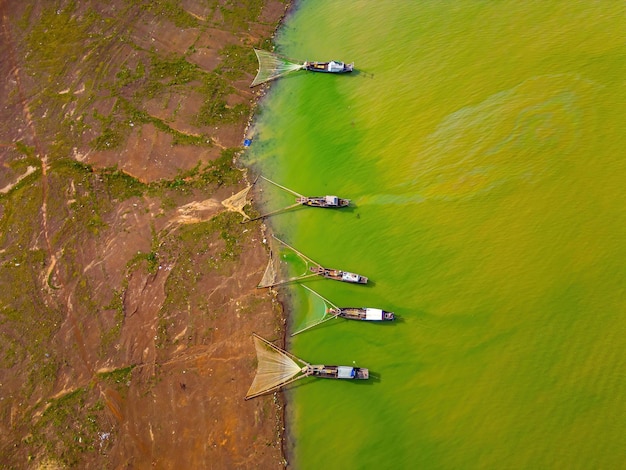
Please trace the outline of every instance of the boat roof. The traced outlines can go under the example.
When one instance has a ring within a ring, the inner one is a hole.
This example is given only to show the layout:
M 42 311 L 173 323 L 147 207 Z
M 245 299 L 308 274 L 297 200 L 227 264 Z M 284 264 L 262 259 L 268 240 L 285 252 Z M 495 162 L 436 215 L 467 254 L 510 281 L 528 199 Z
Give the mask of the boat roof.
M 342 275 L 342 279 L 344 280 L 353 281 L 357 281 L 361 278 L 360 277 L 358 274 L 347 272 L 343 272 Z
M 343 69 L 344 67 L 344 63 L 340 61 L 330 61 L 328 65 L 328 69 L 331 71 L 339 71 Z
M 383 312 L 381 309 L 371 308 L 366 308 L 366 320 L 382 320 L 383 318 Z
M 338 366 L 338 378 L 352 378 L 355 376 L 355 372 L 353 367 L 347 366 Z

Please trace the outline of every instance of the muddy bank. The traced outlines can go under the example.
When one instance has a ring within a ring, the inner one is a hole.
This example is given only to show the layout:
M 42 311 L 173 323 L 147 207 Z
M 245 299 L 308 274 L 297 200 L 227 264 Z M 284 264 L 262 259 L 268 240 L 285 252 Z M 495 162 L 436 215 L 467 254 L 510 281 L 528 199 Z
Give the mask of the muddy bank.
M 240 214 L 225 212 L 220 202 L 245 186 L 245 173 L 233 167 L 258 91 L 248 89 L 257 67 L 252 47 L 266 47 L 289 5 L 279 1 L 155 2 L 115 0 L 105 6 L 97 2 L 58 1 L 54 6 L 8 1 L 0 5 L 3 62 L 0 67 L 3 78 L 0 141 L 0 299 L 0 460 L 9 467 L 178 468 L 181 462 L 192 468 L 282 468 L 282 404 L 273 396 L 243 401 L 257 367 L 251 332 L 279 342 L 285 330 L 282 307 L 269 293 L 255 289 L 268 259 L 260 223 L 242 225 Z

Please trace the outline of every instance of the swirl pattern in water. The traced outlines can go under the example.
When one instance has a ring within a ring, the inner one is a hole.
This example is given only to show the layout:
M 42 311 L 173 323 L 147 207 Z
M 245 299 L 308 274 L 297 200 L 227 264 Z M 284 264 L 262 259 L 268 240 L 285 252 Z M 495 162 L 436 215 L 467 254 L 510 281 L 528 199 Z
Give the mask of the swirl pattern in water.
M 414 191 L 424 197 L 451 199 L 470 197 L 515 181 L 534 182 L 565 167 L 572 158 L 572 153 L 582 140 L 588 145 L 595 135 L 593 115 L 590 110 L 590 105 L 593 101 L 594 83 L 569 75 L 534 77 L 509 90 L 494 94 L 479 104 L 467 106 L 446 117 L 428 137 L 414 165 Z

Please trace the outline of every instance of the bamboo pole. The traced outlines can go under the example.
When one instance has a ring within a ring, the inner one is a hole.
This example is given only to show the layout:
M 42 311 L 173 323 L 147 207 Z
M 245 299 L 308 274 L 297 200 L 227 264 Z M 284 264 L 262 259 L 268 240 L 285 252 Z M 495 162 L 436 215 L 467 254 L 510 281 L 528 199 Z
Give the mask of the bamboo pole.
M 336 315 L 331 315 L 331 316 L 327 318 L 323 318 L 323 319 L 313 324 L 295 332 L 290 335 L 292 337 L 298 334 L 308 330 L 325 322 L 339 317 Z
M 313 277 L 319 275 L 316 273 L 312 274 L 309 274 L 295 277 L 282 281 L 276 282 L 276 283 L 265 286 L 263 286 L 263 288 L 268 287 L 274 287 L 285 284 L 297 281 L 303 279 L 305 279 Z
M 250 395 L 246 396 L 245 399 L 246 400 L 270 393 L 296 381 L 309 376 L 311 373 L 303 373 L 303 375 L 293 378 L 285 382 L 275 386 L 269 389 Z
M 297 197 L 304 197 L 304 196 L 292 190 L 273 181 L 263 176 L 259 176 L 262 178 L 272 184 L 296 196 Z
M 331 306 L 337 309 L 339 309 L 339 307 L 327 299 L 317 292 L 307 286 L 303 285 L 301 286 L 314 294 L 315 295 L 316 295 Z
M 274 215 L 283 212 L 301 205 L 300 203 L 296 203 L 287 207 L 276 210 L 245 221 L 242 223 L 246 223 L 254 221 Z
M 272 235 L 272 237 L 282 244 L 288 248 L 292 249 L 293 251 L 307 261 L 313 264 L 318 267 L 322 268 L 322 265 L 318 263 L 302 253 L 297 250 L 296 249 L 280 239 L 274 235 Z

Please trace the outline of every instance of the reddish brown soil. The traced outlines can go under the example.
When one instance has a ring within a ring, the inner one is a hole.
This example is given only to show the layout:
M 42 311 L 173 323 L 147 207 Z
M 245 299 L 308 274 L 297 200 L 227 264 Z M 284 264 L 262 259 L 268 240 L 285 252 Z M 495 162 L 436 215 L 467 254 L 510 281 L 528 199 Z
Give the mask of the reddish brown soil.
M 232 123 L 201 126 L 193 123 L 202 99 L 193 88 L 180 87 L 174 92 L 144 101 L 142 111 L 184 135 L 206 135 L 213 141 L 211 146 L 173 145 L 173 135 L 148 122 L 135 126 L 116 150 L 96 150 L 90 144 L 98 133 L 93 111 L 109 116 L 117 102 L 103 94 L 79 110 L 91 125 L 80 139 L 71 140 L 66 157 L 89 165 L 90 170 L 59 171 L 58 135 L 46 117 L 67 116 L 76 100 L 63 107 L 47 98 L 45 77 L 28 66 L 28 25 L 19 24 L 28 12 L 31 26 L 44 14 L 44 5 L 12 0 L 0 0 L 0 75 L 0 191 L 0 213 L 5 233 L 0 235 L 0 357 L 0 468 L 216 468 L 283 468 L 281 403 L 277 394 L 243 401 L 257 367 L 251 332 L 281 343 L 285 324 L 280 306 L 268 292 L 255 289 L 268 259 L 260 223 L 213 230 L 210 221 L 224 211 L 220 202 L 242 188 L 244 180 L 230 187 L 215 182 L 176 190 L 145 191 L 140 195 L 119 198 L 112 194 L 100 170 L 113 166 L 145 183 L 172 179 L 182 171 L 216 160 L 223 149 L 240 147 L 248 117 Z M 112 80 L 124 64 L 138 63 L 150 47 L 164 56 L 196 49 L 186 59 L 209 72 L 220 64 L 219 50 L 226 44 L 249 45 L 270 37 L 287 9 L 284 1 L 266 0 L 258 18 L 239 29 L 223 23 L 220 5 L 244 5 L 249 2 L 182 0 L 179 5 L 201 21 L 200 27 L 178 27 L 168 17 L 132 7 L 118 30 L 132 41 L 112 41 L 105 50 L 104 75 Z M 59 94 L 71 93 L 80 98 L 85 82 L 89 88 L 91 72 L 79 60 L 68 62 L 64 76 L 69 82 L 55 84 Z M 227 105 L 253 101 L 258 97 L 247 86 L 252 76 L 236 78 Z M 84 2 L 112 21 L 120 21 L 111 11 L 122 11 L 133 1 Z M 30 164 L 41 170 L 27 177 L 18 185 Z M 99 218 L 95 221 L 83 206 L 89 202 Z M 34 150 L 29 157 L 19 150 L 21 144 Z M 54 4 L 61 10 L 71 2 L 60 0 Z M 154 254 L 150 262 L 136 254 Z M 238 233 L 232 249 L 230 232 Z M 86 6 L 80 5 L 76 14 L 84 14 Z

